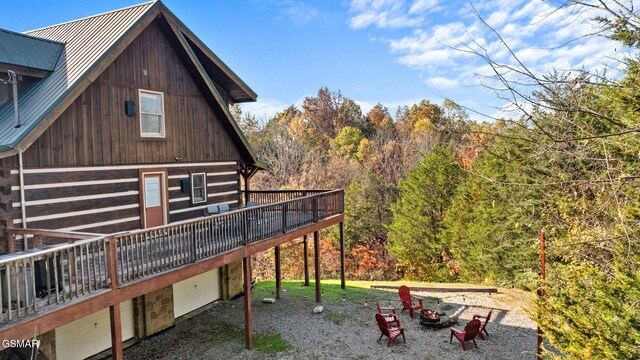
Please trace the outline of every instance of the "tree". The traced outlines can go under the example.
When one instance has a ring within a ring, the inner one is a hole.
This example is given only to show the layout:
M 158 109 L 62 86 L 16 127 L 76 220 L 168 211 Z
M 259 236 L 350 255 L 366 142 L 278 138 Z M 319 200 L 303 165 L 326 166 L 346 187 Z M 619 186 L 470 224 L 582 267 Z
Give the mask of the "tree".
M 520 129 L 496 134 L 515 141 L 500 142 L 502 149 L 489 149 L 495 158 L 508 160 L 508 167 L 534 170 L 542 175 L 518 180 L 510 178 L 505 179 L 491 172 L 482 173 L 489 182 L 508 189 L 520 184 L 523 191 L 535 196 L 544 211 L 515 214 L 522 224 L 537 224 L 549 231 L 547 271 L 549 275 L 546 283 L 538 283 L 545 291 L 546 296 L 538 301 L 539 312 L 533 314 L 553 346 L 567 358 L 636 358 L 640 357 L 639 291 L 638 273 L 640 269 L 640 219 L 637 208 L 640 122 L 637 115 L 639 97 L 636 51 L 629 52 L 625 77 L 621 79 L 608 77 L 606 72 L 591 72 L 587 69 L 553 70 L 541 75 L 526 67 L 496 30 L 491 29 L 513 59 L 510 63 L 496 63 L 484 49 L 462 49 L 482 57 L 493 70 L 496 84 L 490 88 L 523 114 L 522 119 L 507 120 L 506 129 Z M 632 1 L 571 1 L 559 4 L 596 21 L 607 36 L 628 46 L 639 47 L 639 21 Z M 531 247 L 537 244 L 531 238 Z
M 364 138 L 362 131 L 358 128 L 350 126 L 345 126 L 340 131 L 336 137 L 330 141 L 330 155 L 357 159 L 357 153 L 361 142 Z
M 490 150 L 482 152 L 469 170 L 470 174 L 459 187 L 445 216 L 444 223 L 443 241 L 449 250 L 450 254 L 460 265 L 459 280 L 463 281 L 533 288 L 535 276 L 537 272 L 538 258 L 535 245 L 538 231 L 544 223 L 541 218 L 547 209 L 543 191 L 525 184 L 544 181 L 545 174 L 536 163 L 537 159 L 531 162 L 525 157 L 526 151 L 520 149 L 521 144 L 517 140 L 511 139 L 520 129 L 516 127 L 501 130 L 506 137 L 499 137 L 490 144 Z
M 396 256 L 406 276 L 413 277 L 421 280 L 442 279 L 442 274 L 446 272 L 441 253 L 448 250 L 441 237 L 444 217 L 463 175 L 451 149 L 438 147 L 409 172 L 406 179 L 400 185 L 400 197 L 391 209 L 393 218 L 392 223 L 388 226 L 389 234 L 389 241 L 387 247 L 392 255 Z
M 393 126 L 393 120 L 386 107 L 379 103 L 378 103 L 367 113 L 366 118 L 373 128 L 374 131 L 380 131 L 381 129 L 392 128 Z
M 365 126 L 365 121 L 360 108 L 354 101 L 346 97 L 339 92 L 330 92 L 328 88 L 324 87 L 319 90 L 316 97 L 306 97 L 302 104 L 304 118 L 308 124 L 310 131 L 318 143 L 326 149 L 329 147 L 329 141 L 337 136 L 341 129 L 346 126 L 351 126 L 364 130 Z

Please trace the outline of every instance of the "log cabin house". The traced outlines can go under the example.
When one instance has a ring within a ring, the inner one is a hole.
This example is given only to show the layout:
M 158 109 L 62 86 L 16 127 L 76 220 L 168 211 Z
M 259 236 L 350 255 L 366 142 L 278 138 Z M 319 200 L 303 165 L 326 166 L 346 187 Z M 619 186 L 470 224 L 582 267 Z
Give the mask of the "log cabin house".
M 343 228 L 343 194 L 342 190 L 249 191 L 251 175 L 268 168 L 257 156 L 230 113 L 229 105 L 256 100 L 256 94 L 170 11 L 158 0 L 74 21 L 22 33 L 0 29 L 0 233 L 0 299 L 0 340 L 39 339 L 41 354 L 54 359 L 82 359 L 110 349 L 114 358 L 122 358 L 123 343 L 156 333 L 219 299 L 226 299 L 244 291 L 246 347 L 251 348 L 250 255 L 273 248 L 276 254 L 276 294 L 280 294 L 279 245 L 304 237 L 306 274 L 307 233 L 317 245 L 320 230 L 336 224 Z M 316 270 L 316 301 L 320 301 L 320 279 Z M 319 246 L 315 246 L 315 265 L 318 270 Z

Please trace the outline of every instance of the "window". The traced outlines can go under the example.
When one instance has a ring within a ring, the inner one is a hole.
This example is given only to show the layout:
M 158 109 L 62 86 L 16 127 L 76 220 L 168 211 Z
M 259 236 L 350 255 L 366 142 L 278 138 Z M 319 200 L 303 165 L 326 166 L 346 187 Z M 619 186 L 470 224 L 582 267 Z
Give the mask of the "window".
M 141 137 L 165 137 L 165 127 L 163 113 L 163 93 L 140 90 L 140 113 Z
M 207 202 L 206 183 L 206 173 L 192 173 L 191 176 L 191 190 L 192 202 L 193 204 Z

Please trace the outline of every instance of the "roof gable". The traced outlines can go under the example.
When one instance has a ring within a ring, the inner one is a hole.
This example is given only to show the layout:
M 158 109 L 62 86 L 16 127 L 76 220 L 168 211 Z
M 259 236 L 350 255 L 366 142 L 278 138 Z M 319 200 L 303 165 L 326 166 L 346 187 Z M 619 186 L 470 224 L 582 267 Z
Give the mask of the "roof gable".
M 52 74 L 20 95 L 19 100 L 21 128 L 14 128 L 13 107 L 8 103 L 0 107 L 0 157 L 8 156 L 31 145 L 66 108 L 131 42 L 143 30 L 159 15 L 171 18 L 173 23 L 179 26 L 178 32 L 192 34 L 160 1 L 154 1 L 82 19 L 27 32 L 29 36 L 47 39 L 65 44 Z M 243 101 L 255 100 L 255 93 L 243 82 L 223 63 L 219 60 L 219 71 L 215 72 L 211 65 L 217 57 L 207 48 L 199 50 L 209 66 L 213 76 L 218 78 L 222 87 L 236 85 L 224 89 Z M 228 121 L 245 153 L 249 157 L 248 161 L 264 167 L 257 159 L 255 153 L 241 131 L 214 87 L 212 92 L 223 115 Z M 208 70 L 200 74 L 205 82 L 212 82 Z M 193 53 L 189 46 L 180 40 L 186 51 Z M 198 40 L 191 42 L 204 45 Z M 245 95 L 239 95 L 239 91 L 245 92 Z
M 16 129 L 12 120 L 14 116 L 12 104 L 6 103 L 0 109 L 0 153 L 20 147 L 24 149 L 30 145 L 30 141 L 22 141 L 40 125 L 39 133 L 35 133 L 35 138 L 51 124 L 41 124 L 45 118 L 58 117 L 51 113 L 63 100 L 69 96 L 105 56 L 113 51 L 119 40 L 136 25 L 151 8 L 155 3 L 146 3 L 135 6 L 87 18 L 28 32 L 27 35 L 64 43 L 65 47 L 61 53 L 54 70 L 49 76 L 19 95 L 19 103 L 21 127 Z

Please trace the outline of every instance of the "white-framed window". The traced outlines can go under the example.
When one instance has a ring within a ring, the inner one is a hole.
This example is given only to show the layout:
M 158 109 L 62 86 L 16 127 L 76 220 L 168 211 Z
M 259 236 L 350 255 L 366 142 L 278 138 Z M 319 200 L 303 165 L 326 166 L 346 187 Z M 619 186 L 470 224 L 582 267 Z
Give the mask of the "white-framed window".
M 140 116 L 140 131 L 141 137 L 165 137 L 164 107 L 163 93 L 146 90 L 139 90 Z
M 207 202 L 206 179 L 206 173 L 191 173 L 191 191 L 192 203 L 195 204 L 200 203 Z

